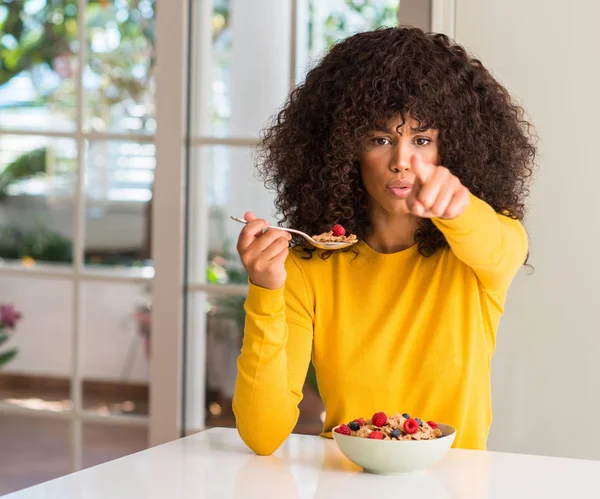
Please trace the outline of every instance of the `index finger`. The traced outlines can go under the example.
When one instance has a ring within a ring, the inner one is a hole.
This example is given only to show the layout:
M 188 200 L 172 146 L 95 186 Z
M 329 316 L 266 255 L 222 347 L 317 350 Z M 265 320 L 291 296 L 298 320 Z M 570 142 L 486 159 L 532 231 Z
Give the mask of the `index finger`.
M 410 162 L 411 162 L 411 170 L 416 177 L 417 181 L 422 184 L 428 181 L 431 177 L 435 169 L 434 165 L 426 164 L 419 153 L 412 155 Z
M 256 236 L 260 234 L 268 225 L 267 221 L 263 219 L 259 219 L 255 217 L 252 213 L 247 213 L 244 217 L 248 220 L 248 215 L 251 215 L 252 220 L 247 223 L 240 233 L 238 240 L 238 246 L 237 244 L 238 251 L 247 247 L 255 240 Z

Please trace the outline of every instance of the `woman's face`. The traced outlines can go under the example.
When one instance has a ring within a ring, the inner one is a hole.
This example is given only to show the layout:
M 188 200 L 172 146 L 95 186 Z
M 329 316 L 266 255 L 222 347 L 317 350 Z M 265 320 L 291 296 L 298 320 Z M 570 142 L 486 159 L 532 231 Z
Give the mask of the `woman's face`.
M 428 163 L 439 164 L 438 142 L 438 131 L 433 129 L 426 129 L 416 120 L 406 113 L 404 123 L 401 117 L 390 120 L 384 129 L 373 130 L 365 139 L 360 157 L 360 164 L 362 180 L 370 198 L 372 209 L 382 210 L 392 215 L 400 215 L 409 213 L 406 201 L 414 181 L 414 176 L 410 170 L 410 159 L 415 153 L 420 153 L 424 162 Z

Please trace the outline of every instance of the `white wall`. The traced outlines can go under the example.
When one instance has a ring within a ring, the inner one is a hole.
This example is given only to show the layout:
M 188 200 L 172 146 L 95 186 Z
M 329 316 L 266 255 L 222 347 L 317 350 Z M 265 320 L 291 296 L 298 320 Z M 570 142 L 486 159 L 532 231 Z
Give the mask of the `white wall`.
M 66 280 L 38 279 L 19 277 L 3 276 L 0 280 L 0 303 L 12 303 L 24 316 L 9 342 L 0 347 L 1 352 L 15 345 L 19 350 L 18 356 L 2 370 L 11 373 L 23 373 L 49 376 L 66 377 L 70 375 L 72 354 L 71 344 L 72 324 L 73 285 Z M 144 355 L 143 344 L 136 331 L 133 316 L 136 305 L 144 301 L 145 297 L 141 285 L 92 282 L 84 284 L 82 292 L 83 322 L 82 337 L 84 353 L 82 364 L 84 379 L 142 382 L 148 381 L 148 364 Z M 133 345 L 130 368 L 124 367 L 128 350 Z
M 600 416 L 600 394 L 597 389 L 600 376 L 600 336 L 598 321 L 600 266 L 596 263 L 600 249 L 600 210 L 597 203 L 600 168 L 598 161 L 598 137 L 600 133 L 600 95 L 597 90 L 600 74 L 597 37 L 600 3 L 587 0 L 564 2 L 544 0 L 457 0 L 456 19 L 456 40 L 474 50 L 479 57 L 522 103 L 528 111 L 541 139 L 539 169 L 531 197 L 527 226 L 531 237 L 531 262 L 536 268 L 532 275 L 520 274 L 512 287 L 499 334 L 497 351 L 493 364 L 494 421 L 489 443 L 491 449 L 509 451 L 600 459 L 600 433 L 593 429 Z

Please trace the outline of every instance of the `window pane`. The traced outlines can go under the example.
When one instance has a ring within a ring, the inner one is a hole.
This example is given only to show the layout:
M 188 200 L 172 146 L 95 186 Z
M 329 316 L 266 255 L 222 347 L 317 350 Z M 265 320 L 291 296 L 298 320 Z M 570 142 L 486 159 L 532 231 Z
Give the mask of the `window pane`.
M 0 495 L 6 494 L 50 480 L 68 474 L 71 470 L 69 443 L 69 421 L 49 418 L 17 415 L 0 413 L 0 450 Z
M 150 288 L 135 284 L 119 284 L 99 282 L 84 282 L 82 286 L 81 305 L 83 312 L 83 327 L 82 331 L 83 351 L 83 409 L 105 415 L 112 413 L 148 415 L 148 385 L 149 379 L 148 366 L 150 347 Z
M 86 468 L 107 462 L 143 450 L 147 448 L 148 432 L 147 428 L 141 427 L 121 427 L 113 425 L 83 422 L 83 452 L 82 467 Z
M 203 416 L 207 427 L 235 427 L 235 422 L 231 407 L 237 369 L 237 359 L 241 348 L 245 316 L 243 305 L 245 300 L 245 295 L 236 296 L 213 293 L 197 292 L 190 295 L 190 332 L 186 349 L 188 360 L 186 426 L 188 433 L 199 429 Z M 323 407 L 311 375 L 304 387 L 304 397 L 300 405 L 300 418 L 293 432 L 299 433 L 317 435 L 322 431 L 322 422 L 321 418 Z M 206 358 L 206 384 L 200 385 L 205 373 L 197 367 L 204 365 L 201 361 L 204 354 Z M 204 407 L 200 407 L 198 394 L 203 390 L 205 394 Z
M 203 0 L 195 0 L 194 10 L 193 51 L 193 106 L 192 134 L 257 138 L 259 131 L 285 99 L 289 90 L 291 2 L 279 0 L 215 0 L 211 2 Z
M 4 2 L 0 3 L 0 126 L 7 128 L 70 130 L 75 128 L 76 106 L 76 53 L 78 49 L 77 34 L 77 2 L 55 0 L 51 2 L 35 0 Z
M 193 71 L 193 105 L 192 134 L 197 135 L 230 136 L 248 138 L 258 137 L 260 131 L 284 104 L 290 87 L 291 2 L 276 0 L 251 0 L 236 2 L 229 0 L 216 0 L 212 3 L 204 0 L 195 0 Z M 398 23 L 399 0 L 366 0 L 359 2 L 340 0 L 298 0 L 296 54 L 296 83 L 302 82 L 308 69 L 318 61 L 334 43 L 352 34 Z
M 298 15 L 297 72 L 296 79 L 297 83 L 302 82 L 307 71 L 319 61 L 335 43 L 351 35 L 361 32 L 373 30 L 385 26 L 394 26 L 398 24 L 398 13 L 400 6 L 400 0 L 364 0 L 358 1 L 336 0 L 298 0 Z
M 154 131 L 156 127 L 154 103 L 155 33 L 155 0 L 115 0 L 110 2 L 105 1 L 89 2 L 86 9 L 86 19 L 88 43 L 87 60 L 83 82 L 86 92 L 86 123 L 91 130 L 141 133 Z
M 274 223 L 273 196 L 254 175 L 252 149 L 243 147 L 217 146 L 195 148 L 192 159 L 190 214 L 190 259 L 190 278 L 192 282 L 206 282 L 218 284 L 246 284 L 247 279 L 240 262 L 236 249 L 237 238 L 242 225 L 230 219 L 231 215 L 242 217 L 246 211 L 253 211 L 257 216 L 266 218 Z
M 86 181 L 87 208 L 86 213 L 85 260 L 88 265 L 114 265 L 130 267 L 151 267 L 150 243 L 151 201 L 155 162 L 155 149 L 154 144 L 116 141 L 92 141 L 89 145 L 87 158 Z
M 34 409 L 42 409 L 54 411 L 66 411 L 71 409 L 70 394 L 70 377 L 72 366 L 72 325 L 73 284 L 68 280 L 27 277 L 3 276 L 0 282 L 0 323 L 5 325 L 0 329 L 0 400 L 6 403 Z M 10 308 L 6 312 L 5 307 L 12 307 L 19 315 L 12 313 Z M 9 327 L 15 318 L 16 322 L 14 329 Z
M 37 262 L 72 263 L 73 215 L 73 205 L 72 198 L 77 159 L 77 149 L 75 140 L 30 136 L 0 135 L 0 258 L 11 260 L 23 260 L 27 265 Z

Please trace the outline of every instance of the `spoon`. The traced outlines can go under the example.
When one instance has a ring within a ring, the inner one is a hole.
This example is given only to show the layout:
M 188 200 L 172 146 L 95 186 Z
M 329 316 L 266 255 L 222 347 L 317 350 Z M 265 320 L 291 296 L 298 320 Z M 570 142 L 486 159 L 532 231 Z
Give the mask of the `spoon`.
M 293 229 L 274 226 L 269 225 L 268 228 L 273 229 L 281 230 L 300 235 L 311 244 L 316 247 L 322 249 L 329 250 L 333 250 L 345 248 L 356 244 L 356 242 L 321 242 L 317 241 L 307 234 L 301 231 Z M 231 216 L 231 220 L 232 219 L 243 224 L 249 223 L 245 220 L 237 217 Z

